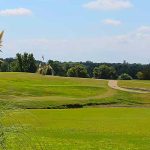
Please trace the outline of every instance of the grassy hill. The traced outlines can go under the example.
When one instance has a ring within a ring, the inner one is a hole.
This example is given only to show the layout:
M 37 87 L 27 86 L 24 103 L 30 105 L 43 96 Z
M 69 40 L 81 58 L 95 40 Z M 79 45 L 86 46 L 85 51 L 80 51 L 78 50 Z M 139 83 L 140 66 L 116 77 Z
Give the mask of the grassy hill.
M 1 104 L 5 104 L 21 108 L 35 108 L 33 109 L 42 108 L 59 108 L 80 107 L 84 107 L 96 105 L 150 105 L 150 94 L 137 94 L 125 92 L 114 90 L 108 87 L 108 80 L 83 79 L 77 78 L 66 78 L 60 77 L 42 76 L 37 74 L 21 73 L 0 73 L 0 98 Z

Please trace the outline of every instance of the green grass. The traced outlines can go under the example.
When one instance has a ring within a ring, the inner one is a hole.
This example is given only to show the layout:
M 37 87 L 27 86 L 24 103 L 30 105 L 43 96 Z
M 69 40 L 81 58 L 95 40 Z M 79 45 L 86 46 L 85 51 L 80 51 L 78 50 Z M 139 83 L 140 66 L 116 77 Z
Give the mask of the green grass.
M 138 94 L 120 91 L 109 88 L 107 80 L 84 79 L 74 78 L 66 78 L 60 77 L 42 76 L 37 74 L 19 73 L 0 73 L 0 146 L 3 146 L 3 149 L 18 150 L 18 149 L 27 150 L 86 150 L 90 149 L 97 150 L 125 150 L 129 149 L 134 150 L 150 150 L 150 108 L 94 108 L 72 109 L 51 109 L 54 108 L 85 107 L 99 107 L 99 105 L 114 106 L 137 106 L 141 107 L 150 106 L 150 94 Z M 145 81 L 138 81 L 140 82 L 149 83 Z M 125 83 L 130 84 L 127 80 Z M 143 87 L 143 83 L 139 84 Z
M 87 109 L 78 109 L 56 110 L 28 110 L 11 113 L 6 115 L 5 119 L 5 126 L 15 128 L 18 124 L 22 124 L 22 127 L 19 132 L 17 131 L 13 133 L 8 133 L 7 140 L 9 149 L 20 149 L 20 142 L 22 148 L 29 149 L 33 146 L 33 149 L 70 150 L 68 149 L 75 150 L 129 150 L 127 149 L 136 150 L 150 150 L 150 109 L 146 108 L 97 108 L 95 109 L 89 108 Z M 23 129 L 24 134 L 20 134 L 22 129 Z
M 150 90 L 150 80 L 132 80 L 130 81 L 119 81 L 119 84 L 118 85 L 122 87 L 131 88 L 136 88 L 139 89 L 137 88 L 142 89 L 146 89 Z
M 66 108 L 69 104 L 73 105 L 77 104 L 81 106 L 100 105 L 138 105 L 150 105 L 150 94 L 137 94 L 119 91 L 112 89 L 108 87 L 108 81 L 106 80 L 84 79 L 74 78 L 52 77 L 50 76 L 42 76 L 37 74 L 19 73 L 0 73 L 0 104 L 12 105 L 16 107 L 23 108 L 35 108 L 33 109 L 40 108 Z

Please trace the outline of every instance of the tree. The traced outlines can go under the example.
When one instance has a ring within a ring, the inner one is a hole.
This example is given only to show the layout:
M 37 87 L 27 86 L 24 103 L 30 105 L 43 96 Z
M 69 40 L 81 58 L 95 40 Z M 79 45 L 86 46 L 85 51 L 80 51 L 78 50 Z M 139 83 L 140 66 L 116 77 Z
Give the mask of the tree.
M 15 60 L 16 64 L 16 65 L 13 64 L 14 67 L 15 65 L 16 71 L 23 72 L 28 72 L 35 73 L 37 69 L 36 62 L 34 57 L 33 54 L 24 53 L 23 55 L 22 55 L 18 53 L 16 55 L 16 62 Z
M 0 31 L 0 52 L 3 52 L 1 51 L 2 43 L 2 39 L 4 32 L 3 30 L 1 33 Z M 0 60 L 0 64 L 4 62 Z
M 144 74 L 142 72 L 138 72 L 136 75 L 137 79 L 141 80 L 144 79 Z
M 150 65 L 149 65 L 144 69 L 143 74 L 143 79 L 146 80 L 150 80 Z
M 13 72 L 20 72 L 20 70 L 18 66 L 17 60 L 16 60 L 10 63 L 10 71 Z
M 6 72 L 9 71 L 8 64 L 8 62 L 3 62 L 0 67 L 0 71 L 2 72 Z
M 0 49 L 2 47 L 2 39 L 4 32 L 3 30 L 1 33 L 0 31 Z M 2 50 L 0 50 L 0 51 L 1 51 Z
M 132 80 L 132 77 L 129 75 L 125 73 L 123 74 L 121 74 L 118 79 L 121 80 Z
M 18 53 L 16 55 L 17 62 L 16 60 L 16 65 L 18 69 L 19 72 L 24 72 L 23 67 L 22 55 Z
M 89 77 L 93 77 L 93 71 L 96 66 L 97 68 L 97 63 L 93 63 L 92 61 L 87 61 L 85 62 L 80 62 L 80 64 L 84 64 L 82 65 L 86 66 L 89 76 Z M 98 64 L 98 66 L 99 66 L 99 65 Z
M 115 78 L 116 72 L 116 70 L 112 67 L 106 66 L 108 65 L 102 65 L 98 67 L 96 67 L 94 68 L 93 73 L 94 77 L 100 79 L 100 78 L 103 79 L 111 79 Z
M 28 64 L 28 72 L 35 73 L 37 70 L 36 61 L 32 53 L 30 54 L 28 54 L 28 60 L 27 58 Z
M 88 75 L 86 67 L 82 65 L 78 64 L 79 65 L 75 65 L 75 66 L 70 68 L 69 70 L 68 68 L 67 75 L 67 76 L 72 77 L 79 77 L 84 78 L 88 77 Z
M 63 67 L 63 63 L 62 63 L 58 61 L 49 60 L 48 63 L 53 69 L 54 70 L 54 74 L 58 76 L 65 76 L 66 72 L 65 68 Z
M 21 57 L 22 57 L 22 67 L 24 72 L 28 72 L 29 67 L 29 63 L 30 63 L 28 59 L 28 53 L 25 52 Z

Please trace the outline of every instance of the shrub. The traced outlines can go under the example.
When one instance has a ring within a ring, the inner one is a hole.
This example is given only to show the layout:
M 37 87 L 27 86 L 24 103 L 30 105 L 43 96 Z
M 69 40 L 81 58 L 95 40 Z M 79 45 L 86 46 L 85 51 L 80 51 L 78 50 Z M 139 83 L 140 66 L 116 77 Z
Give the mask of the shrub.
M 137 79 L 141 80 L 144 79 L 144 74 L 142 72 L 138 72 L 136 75 Z
M 129 75 L 125 73 L 123 74 L 121 74 L 118 79 L 121 80 L 132 80 L 132 77 Z

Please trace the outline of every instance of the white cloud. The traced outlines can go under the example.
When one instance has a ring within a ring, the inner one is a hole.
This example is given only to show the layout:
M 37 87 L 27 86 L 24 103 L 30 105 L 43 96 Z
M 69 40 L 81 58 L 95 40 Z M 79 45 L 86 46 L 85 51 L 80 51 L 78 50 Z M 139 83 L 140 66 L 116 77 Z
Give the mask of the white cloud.
M 0 15 L 3 16 L 22 16 L 31 15 L 32 13 L 32 11 L 28 9 L 24 8 L 17 8 L 15 9 L 10 9 L 0 10 Z
M 102 21 L 104 24 L 114 26 L 118 26 L 122 24 L 123 23 L 119 20 L 110 19 L 106 19 Z
M 131 43 L 135 44 L 133 42 L 137 41 L 139 43 L 137 44 L 140 48 L 141 43 L 145 43 L 145 46 L 148 45 L 150 46 L 149 42 L 147 41 L 150 41 L 150 26 L 144 26 L 140 27 L 134 31 L 124 35 L 117 36 L 119 41 L 125 42 L 127 44 Z M 150 47 L 149 48 L 150 50 Z
M 131 8 L 133 6 L 131 2 L 129 1 L 131 0 L 94 0 L 88 3 L 83 5 L 83 7 L 90 9 L 99 10 L 115 10 L 124 9 Z

